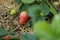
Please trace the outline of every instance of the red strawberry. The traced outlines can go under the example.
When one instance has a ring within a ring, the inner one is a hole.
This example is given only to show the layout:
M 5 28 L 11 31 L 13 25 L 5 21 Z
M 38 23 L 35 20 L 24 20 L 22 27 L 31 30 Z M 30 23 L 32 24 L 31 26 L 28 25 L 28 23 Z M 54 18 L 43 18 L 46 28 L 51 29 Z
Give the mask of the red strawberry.
M 20 20 L 19 21 L 20 25 L 24 24 L 28 19 L 28 16 L 26 11 L 24 11 L 20 13 Z

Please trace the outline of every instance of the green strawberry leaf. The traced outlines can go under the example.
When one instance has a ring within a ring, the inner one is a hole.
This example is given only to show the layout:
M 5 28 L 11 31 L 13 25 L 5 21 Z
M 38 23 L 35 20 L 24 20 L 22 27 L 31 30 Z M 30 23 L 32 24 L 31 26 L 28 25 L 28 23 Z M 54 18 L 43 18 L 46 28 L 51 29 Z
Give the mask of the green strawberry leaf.
M 43 3 L 40 3 L 39 7 L 40 5 L 40 10 L 43 14 L 44 12 L 44 15 L 48 15 L 50 11 L 49 7 L 45 2 L 41 2 Z
M 22 0 L 23 3 L 32 3 L 36 0 Z
M 27 11 L 29 16 L 31 17 L 35 17 L 39 16 L 40 10 L 38 5 L 33 5 L 29 7 L 28 6 Z
M 0 28 L 0 37 L 2 37 L 8 35 L 8 33 L 4 28 Z
M 22 36 L 22 40 L 37 40 L 37 38 L 35 34 L 31 33 L 24 33 Z
M 32 22 L 33 24 L 39 21 L 43 21 L 41 20 L 45 21 L 45 18 L 43 17 L 32 17 Z
M 14 32 L 12 27 L 10 27 L 8 31 L 12 36 L 14 33 Z

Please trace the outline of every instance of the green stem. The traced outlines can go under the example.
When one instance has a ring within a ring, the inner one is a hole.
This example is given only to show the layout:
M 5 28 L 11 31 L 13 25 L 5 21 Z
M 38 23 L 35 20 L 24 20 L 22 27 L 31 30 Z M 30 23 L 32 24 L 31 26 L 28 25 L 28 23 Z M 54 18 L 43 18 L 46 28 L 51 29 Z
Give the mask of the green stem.
M 57 13 L 57 12 L 52 6 L 49 2 L 50 1 L 46 0 L 47 4 L 50 6 L 50 10 L 55 16 Z
M 19 3 L 19 4 L 16 8 L 19 13 L 19 8 L 21 7 L 22 3 Z

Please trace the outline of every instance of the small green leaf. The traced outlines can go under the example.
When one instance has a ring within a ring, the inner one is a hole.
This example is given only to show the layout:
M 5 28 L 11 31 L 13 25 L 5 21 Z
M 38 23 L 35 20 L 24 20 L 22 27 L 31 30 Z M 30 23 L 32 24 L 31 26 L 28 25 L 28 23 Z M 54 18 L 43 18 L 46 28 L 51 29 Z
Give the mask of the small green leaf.
M 14 32 L 12 27 L 10 27 L 8 31 L 12 36 L 14 33 Z
M 38 5 L 33 5 L 29 7 L 28 6 L 27 11 L 29 16 L 31 17 L 35 17 L 39 16 L 40 10 Z
M 2 37 L 6 35 L 8 35 L 8 33 L 4 28 L 0 28 L 0 37 Z
M 22 2 L 27 3 L 32 3 L 36 0 L 22 0 Z
M 22 36 L 22 40 L 37 40 L 37 38 L 35 34 L 31 33 L 24 33 Z

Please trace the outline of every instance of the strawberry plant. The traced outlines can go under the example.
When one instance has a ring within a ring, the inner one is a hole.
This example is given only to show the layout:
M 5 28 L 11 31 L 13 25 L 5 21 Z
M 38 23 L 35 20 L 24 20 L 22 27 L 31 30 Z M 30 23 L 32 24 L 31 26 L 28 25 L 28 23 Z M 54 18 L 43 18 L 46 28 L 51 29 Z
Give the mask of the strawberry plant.
M 0 19 L 2 19 L 3 22 L 0 23 L 4 23 L 1 25 L 4 26 L 0 28 L 0 36 L 1 40 L 60 40 L 60 24 L 59 26 L 60 22 L 60 17 L 59 19 L 60 15 L 60 12 L 59 14 L 60 9 L 59 12 L 55 7 L 59 6 L 60 4 L 60 0 L 59 2 L 55 1 L 54 1 L 52 5 L 51 0 L 13 0 L 16 4 L 13 5 L 18 5 L 16 7 L 10 8 L 8 9 L 12 9 L 8 11 L 10 11 L 9 14 L 2 14 L 4 15 L 1 14 L 2 17 Z M 10 3 L 13 4 L 12 2 Z M 6 11 L 5 13 L 7 13 Z M 7 18 L 4 18 L 5 17 Z M 7 25 L 9 26 L 6 26 Z

